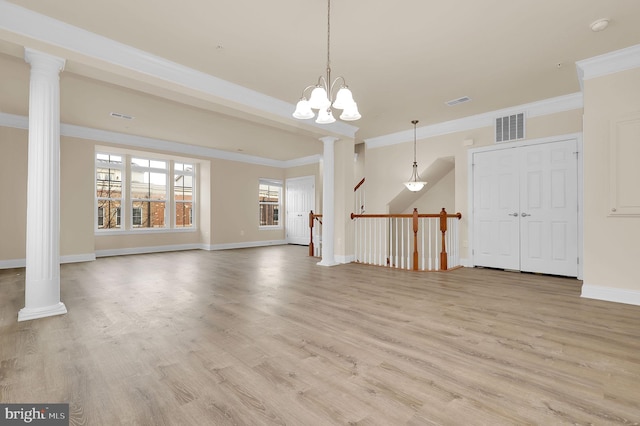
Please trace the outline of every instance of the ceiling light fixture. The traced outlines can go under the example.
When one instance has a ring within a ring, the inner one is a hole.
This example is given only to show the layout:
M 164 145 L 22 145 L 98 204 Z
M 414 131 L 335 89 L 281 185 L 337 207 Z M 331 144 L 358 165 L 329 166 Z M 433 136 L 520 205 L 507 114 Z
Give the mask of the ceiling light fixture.
M 590 27 L 593 32 L 599 32 L 604 30 L 608 27 L 609 23 L 609 19 L 605 18 L 604 18 L 596 20 L 592 23 L 591 23 Z
M 421 180 L 417 170 L 416 149 L 416 126 L 419 120 L 414 120 L 410 122 L 414 125 L 414 158 L 412 174 L 408 182 L 403 183 L 409 190 L 413 192 L 417 192 L 421 190 L 427 183 L 427 182 Z
M 328 0 L 327 27 L 327 61 L 326 76 L 320 76 L 316 85 L 307 86 L 303 91 L 300 99 L 292 116 L 297 119 L 308 119 L 312 118 L 316 115 L 311 109 L 318 109 L 318 115 L 315 122 L 321 124 L 329 124 L 336 121 L 332 112 L 332 107 L 343 111 L 339 118 L 345 121 L 354 121 L 361 118 L 357 105 L 353 98 L 352 94 L 347 85 L 345 80 L 341 75 L 332 81 L 331 79 L 330 56 L 330 0 Z M 339 81 L 341 83 L 334 100 L 333 95 L 333 91 Z M 307 100 L 306 94 L 309 90 L 313 88 Z

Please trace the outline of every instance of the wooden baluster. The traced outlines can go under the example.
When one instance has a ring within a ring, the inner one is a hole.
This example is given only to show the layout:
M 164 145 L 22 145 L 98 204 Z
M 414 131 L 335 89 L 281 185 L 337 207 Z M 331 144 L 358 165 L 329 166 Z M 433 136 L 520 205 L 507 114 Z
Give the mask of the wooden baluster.
M 447 213 L 445 209 L 446 208 L 442 208 L 440 215 L 440 230 L 442 234 L 442 247 L 440 255 L 440 270 L 447 270 L 448 266 L 446 248 L 446 241 L 445 236 L 447 229 Z
M 414 208 L 413 213 L 413 226 L 414 240 L 413 263 L 413 270 L 418 270 L 418 260 L 419 256 L 418 251 L 418 241 L 417 237 L 418 229 L 418 213 L 417 208 Z
M 312 209 L 309 214 L 309 218 L 310 236 L 309 252 L 309 256 L 312 257 L 314 256 L 314 250 L 313 235 L 314 219 L 314 215 Z

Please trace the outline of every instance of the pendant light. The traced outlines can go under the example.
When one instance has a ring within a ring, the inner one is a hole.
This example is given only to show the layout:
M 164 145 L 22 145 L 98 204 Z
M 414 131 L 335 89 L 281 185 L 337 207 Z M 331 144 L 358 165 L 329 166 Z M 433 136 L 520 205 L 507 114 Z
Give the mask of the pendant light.
M 421 180 L 417 170 L 416 149 L 416 126 L 419 120 L 412 120 L 411 122 L 414 126 L 414 157 L 412 173 L 410 179 L 406 182 L 404 184 L 409 190 L 413 192 L 417 192 L 421 190 L 427 183 L 427 182 Z

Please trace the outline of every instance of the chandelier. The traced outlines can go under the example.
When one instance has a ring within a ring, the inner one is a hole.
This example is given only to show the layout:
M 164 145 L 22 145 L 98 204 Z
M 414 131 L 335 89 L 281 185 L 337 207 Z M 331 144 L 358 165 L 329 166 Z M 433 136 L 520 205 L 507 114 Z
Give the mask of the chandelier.
M 419 191 L 428 183 L 421 180 L 417 170 L 416 149 L 416 126 L 419 120 L 412 120 L 411 122 L 414 126 L 414 157 L 412 173 L 410 179 L 406 182 L 404 184 L 410 191 L 415 192 Z
M 344 111 L 340 114 L 340 119 L 346 121 L 354 121 L 361 118 L 357 105 L 353 98 L 352 94 L 347 85 L 345 79 L 341 76 L 331 80 L 330 56 L 330 0 L 328 0 L 327 27 L 327 59 L 326 76 L 319 76 L 317 84 L 308 86 L 303 90 L 301 99 L 298 102 L 292 117 L 299 119 L 309 119 L 315 116 L 313 109 L 318 110 L 318 115 L 315 122 L 321 124 L 329 124 L 336 121 L 333 115 L 332 108 Z M 339 87 L 334 100 L 333 93 L 339 83 Z M 307 94 L 312 89 L 309 97 L 307 100 Z

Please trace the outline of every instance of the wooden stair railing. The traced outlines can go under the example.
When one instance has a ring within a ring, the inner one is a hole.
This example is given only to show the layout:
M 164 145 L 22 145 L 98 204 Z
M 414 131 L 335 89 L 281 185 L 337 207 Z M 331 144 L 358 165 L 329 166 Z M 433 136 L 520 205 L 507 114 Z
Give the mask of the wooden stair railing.
M 315 250 L 313 238 L 313 230 L 315 223 L 316 219 L 318 221 L 321 226 L 322 224 L 322 214 L 314 214 L 313 211 L 310 211 L 309 216 L 310 239 L 309 248 L 309 257 L 313 257 L 315 253 Z
M 444 207 L 439 214 L 419 214 L 416 208 L 411 214 L 351 214 L 351 219 L 412 219 L 411 223 L 413 236 L 412 269 L 419 270 L 419 261 L 420 253 L 418 247 L 419 218 L 435 218 L 439 219 L 439 230 L 441 234 L 441 244 L 439 256 L 439 270 L 449 270 L 446 240 L 447 228 L 447 218 L 456 218 L 460 220 L 462 216 L 461 213 L 452 214 L 448 214 Z M 398 265 L 394 265 L 390 258 L 386 259 L 387 266 L 392 266 L 399 267 Z M 389 251 L 390 257 L 393 257 L 390 249 Z M 391 239 L 389 239 L 389 244 L 391 248 Z M 396 251 L 396 259 L 399 256 Z M 396 250 L 398 247 L 396 240 Z

